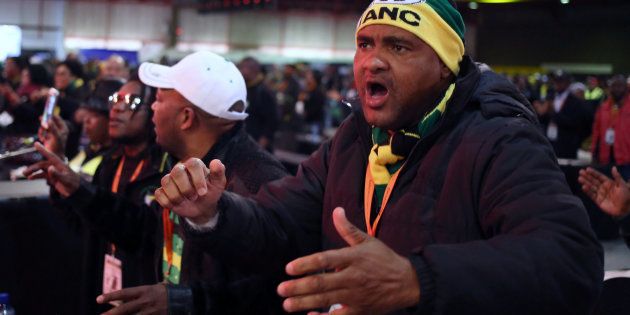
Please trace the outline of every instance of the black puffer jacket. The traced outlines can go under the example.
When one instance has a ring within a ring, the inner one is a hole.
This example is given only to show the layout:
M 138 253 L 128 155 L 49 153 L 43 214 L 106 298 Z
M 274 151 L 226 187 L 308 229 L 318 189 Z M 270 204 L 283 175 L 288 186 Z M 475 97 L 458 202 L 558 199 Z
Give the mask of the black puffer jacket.
M 482 72 L 468 57 L 462 63 L 455 90 L 444 117 L 434 131 L 419 142 L 410 154 L 382 216 L 377 237 L 401 255 L 409 257 L 417 273 L 422 291 L 420 304 L 415 308 L 397 312 L 453 314 L 588 314 L 598 295 L 603 275 L 602 250 L 591 229 L 582 203 L 572 195 L 558 166 L 549 143 L 541 133 L 532 108 L 508 81 L 490 71 Z M 200 233 L 188 228 L 188 233 L 202 242 L 207 250 L 231 263 L 263 272 L 310 252 L 347 246 L 334 229 L 331 217 L 334 207 L 344 207 L 349 220 L 364 231 L 363 188 L 368 155 L 371 146 L 370 127 L 358 109 L 340 128 L 334 138 L 325 144 L 301 165 L 297 175 L 264 186 L 253 201 L 225 192 L 219 203 L 220 215 L 217 227 L 212 231 Z M 257 257 L 247 261 L 242 257 Z

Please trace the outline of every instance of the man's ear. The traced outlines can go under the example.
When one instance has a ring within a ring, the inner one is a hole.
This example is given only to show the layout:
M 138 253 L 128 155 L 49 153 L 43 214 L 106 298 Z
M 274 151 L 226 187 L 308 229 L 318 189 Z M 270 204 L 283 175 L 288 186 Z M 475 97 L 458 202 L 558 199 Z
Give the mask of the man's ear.
M 195 118 L 196 114 L 195 112 L 192 108 L 187 106 L 181 112 L 180 130 L 185 130 L 190 129 L 193 125 Z
M 453 72 L 447 67 L 445 63 L 440 60 L 440 77 L 442 80 L 446 79 L 450 79 L 448 78 L 453 75 Z

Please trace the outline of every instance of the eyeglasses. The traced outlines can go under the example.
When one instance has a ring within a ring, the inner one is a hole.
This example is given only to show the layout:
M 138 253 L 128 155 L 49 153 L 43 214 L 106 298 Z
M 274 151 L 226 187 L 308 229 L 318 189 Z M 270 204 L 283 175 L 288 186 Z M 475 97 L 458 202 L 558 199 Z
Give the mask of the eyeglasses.
M 108 105 L 110 110 L 114 108 L 119 102 L 123 102 L 125 105 L 125 110 L 136 111 L 143 103 L 141 96 L 135 94 L 119 95 L 117 92 L 109 97 Z

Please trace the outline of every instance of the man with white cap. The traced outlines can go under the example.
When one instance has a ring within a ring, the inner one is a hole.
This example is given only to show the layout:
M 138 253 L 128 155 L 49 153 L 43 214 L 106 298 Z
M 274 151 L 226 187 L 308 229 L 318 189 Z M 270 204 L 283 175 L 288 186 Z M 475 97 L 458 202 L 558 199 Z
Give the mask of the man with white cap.
M 464 52 L 464 23 L 452 0 L 375 0 L 365 11 L 357 25 L 354 73 L 360 104 L 332 137 L 301 165 L 296 175 L 263 186 L 254 198 L 243 198 L 220 188 L 224 170 L 217 160 L 209 164 L 209 170 L 190 169 L 190 179 L 170 174 L 156 193 L 156 201 L 186 218 L 186 235 L 217 256 L 232 263 L 244 255 L 257 258 L 249 260 L 251 268 L 273 270 L 281 265 L 293 279 L 276 287 L 286 311 L 328 311 L 335 314 L 587 314 L 596 301 L 603 276 L 602 250 L 591 229 L 582 202 L 570 192 L 549 144 L 538 128 L 536 116 L 526 99 L 504 78 L 475 64 Z M 209 180 L 194 180 L 210 172 Z M 189 195 L 172 194 L 178 190 Z
M 211 52 L 197 52 L 186 57 L 172 67 L 143 62 L 138 72 L 142 82 L 158 89 L 156 99 L 153 105 L 156 141 L 170 156 L 165 163 L 174 176 L 186 176 L 184 164 L 178 163 L 195 157 L 209 163 L 212 159 L 222 159 L 230 170 L 223 184 L 225 189 L 246 195 L 256 193 L 261 184 L 286 176 L 286 171 L 282 165 L 253 141 L 244 130 L 246 90 L 244 79 L 233 63 Z M 181 230 L 179 218 L 167 209 L 125 209 L 128 214 L 118 220 L 125 220 L 125 225 L 138 229 L 155 230 L 154 236 L 162 238 L 162 259 L 155 265 L 163 276 L 166 283 L 125 289 L 99 296 L 96 301 L 101 304 L 117 301 L 124 302 L 106 314 L 155 313 L 184 314 L 224 313 L 223 307 L 237 313 L 242 309 L 258 307 L 280 308 L 280 304 L 272 295 L 262 297 L 256 287 L 272 284 L 268 279 L 260 276 L 250 277 L 236 267 L 221 264 L 186 240 Z M 238 292 L 250 292 L 237 297 L 221 295 L 223 286 L 239 286 Z M 162 223 L 157 226 L 150 224 L 155 221 Z M 104 214 L 114 217 L 116 212 Z M 157 220 L 148 220 L 149 215 Z

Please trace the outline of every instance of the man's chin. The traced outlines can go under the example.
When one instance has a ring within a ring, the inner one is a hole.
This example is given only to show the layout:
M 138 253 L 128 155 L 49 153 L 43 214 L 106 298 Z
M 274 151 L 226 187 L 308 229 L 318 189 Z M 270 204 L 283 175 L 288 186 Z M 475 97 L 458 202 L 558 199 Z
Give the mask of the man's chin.
M 385 117 L 379 117 L 379 115 L 366 115 L 365 117 L 367 122 L 369 125 L 383 129 L 391 130 L 395 130 L 394 125 L 390 120 Z

